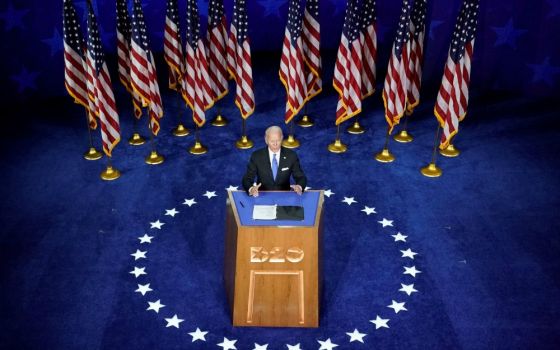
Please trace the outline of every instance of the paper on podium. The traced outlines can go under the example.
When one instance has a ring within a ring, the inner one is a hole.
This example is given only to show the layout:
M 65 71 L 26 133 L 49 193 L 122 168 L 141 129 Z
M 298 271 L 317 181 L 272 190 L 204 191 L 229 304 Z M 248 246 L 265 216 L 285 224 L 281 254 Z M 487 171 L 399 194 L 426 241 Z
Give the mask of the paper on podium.
M 253 207 L 253 211 L 252 218 L 255 220 L 276 220 L 276 205 L 254 205 Z

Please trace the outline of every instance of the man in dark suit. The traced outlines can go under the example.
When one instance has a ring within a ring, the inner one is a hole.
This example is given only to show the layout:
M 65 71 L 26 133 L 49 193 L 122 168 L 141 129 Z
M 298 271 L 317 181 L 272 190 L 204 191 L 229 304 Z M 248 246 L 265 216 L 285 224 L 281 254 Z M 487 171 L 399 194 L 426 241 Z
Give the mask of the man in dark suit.
M 296 193 L 301 194 L 305 188 L 307 180 L 305 174 L 301 168 L 297 154 L 293 151 L 287 148 L 281 147 L 283 136 L 281 128 L 277 126 L 270 126 L 265 133 L 265 142 L 268 146 L 252 153 L 245 175 L 244 174 L 242 181 L 243 186 L 250 196 L 258 196 L 259 190 L 268 191 L 287 191 L 293 189 Z M 295 184 L 290 186 L 290 177 L 294 178 Z M 255 177 L 258 179 L 255 183 Z

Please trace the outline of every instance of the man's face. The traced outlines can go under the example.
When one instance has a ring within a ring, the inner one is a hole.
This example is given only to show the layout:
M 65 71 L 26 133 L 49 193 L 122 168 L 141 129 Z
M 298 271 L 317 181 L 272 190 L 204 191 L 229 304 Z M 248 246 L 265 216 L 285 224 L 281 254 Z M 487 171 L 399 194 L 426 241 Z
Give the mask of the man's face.
M 282 135 L 278 132 L 270 132 L 265 139 L 265 141 L 269 148 L 273 153 L 277 153 L 280 149 L 282 141 Z

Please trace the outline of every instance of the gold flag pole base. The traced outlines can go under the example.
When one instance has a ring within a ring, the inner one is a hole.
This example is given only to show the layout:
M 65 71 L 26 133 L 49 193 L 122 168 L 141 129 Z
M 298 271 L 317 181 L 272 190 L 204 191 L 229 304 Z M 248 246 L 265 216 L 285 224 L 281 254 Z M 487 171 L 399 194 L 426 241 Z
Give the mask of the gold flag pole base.
M 343 153 L 347 151 L 347 146 L 341 142 L 339 138 L 336 138 L 334 142 L 328 145 L 328 150 L 333 153 Z
M 301 127 L 308 128 L 306 127 L 310 127 L 314 125 L 312 118 L 307 115 L 304 115 L 296 124 Z
M 135 146 L 143 145 L 145 143 L 145 139 L 138 133 L 137 132 L 133 134 L 128 141 L 129 144 Z
M 207 153 L 208 149 L 197 140 L 193 146 L 191 148 L 190 146 L 189 152 L 194 155 L 199 155 Z
M 147 158 L 146 156 L 145 163 L 148 164 L 153 165 L 157 165 L 162 163 L 164 162 L 164 158 L 162 155 L 158 154 L 156 150 L 153 150 Z
M 109 165 L 100 175 L 101 179 L 106 181 L 110 181 L 118 179 L 121 175 L 120 171 L 119 171 L 111 166 Z
M 291 149 L 296 148 L 300 146 L 300 142 L 292 135 L 294 134 L 290 134 L 287 139 L 283 140 L 282 142 L 282 146 L 286 147 Z
M 90 147 L 88 151 L 84 154 L 84 158 L 87 160 L 97 160 L 101 158 L 102 157 L 102 153 L 98 151 L 93 147 Z
M 395 160 L 395 156 L 387 149 L 389 148 L 383 148 L 383 150 L 375 155 L 374 159 L 375 158 L 378 162 L 387 163 L 393 162 Z
M 401 130 L 400 132 L 393 137 L 394 140 L 401 143 L 408 143 L 413 141 L 413 137 L 405 130 Z
M 453 144 L 449 144 L 445 149 L 440 149 L 439 152 L 442 156 L 449 157 L 455 157 L 459 156 L 460 152 L 459 150 L 455 148 Z
M 424 176 L 429 177 L 439 177 L 442 175 L 442 171 L 441 168 L 437 167 L 435 163 L 428 163 L 430 164 L 425 167 L 421 168 L 420 171 Z
M 240 139 L 236 141 L 236 147 L 239 149 L 249 149 L 253 147 L 253 141 L 250 140 L 246 135 L 242 135 Z
M 224 126 L 228 124 L 228 120 L 220 114 L 217 115 L 215 119 L 211 122 L 211 125 L 218 127 Z
M 357 119 L 351 126 L 347 128 L 347 132 L 351 134 L 361 134 L 365 132 L 365 130 L 359 123 Z
M 172 132 L 174 136 L 181 137 L 182 137 L 186 136 L 190 134 L 190 131 L 181 123 L 179 123 L 176 128 L 174 128 Z

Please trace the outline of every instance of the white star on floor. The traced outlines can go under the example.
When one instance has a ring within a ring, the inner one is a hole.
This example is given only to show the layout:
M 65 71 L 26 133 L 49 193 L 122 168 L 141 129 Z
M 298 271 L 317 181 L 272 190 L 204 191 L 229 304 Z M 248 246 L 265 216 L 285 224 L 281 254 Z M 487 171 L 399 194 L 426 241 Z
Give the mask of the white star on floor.
M 399 303 L 394 300 L 392 300 L 392 304 L 387 306 L 388 308 L 392 308 L 395 312 L 396 313 L 400 312 L 401 311 L 409 311 L 404 307 L 405 303 L 406 302 Z
M 134 291 L 140 293 L 144 296 L 147 292 L 153 291 L 154 290 L 150 288 L 150 283 L 149 283 L 145 285 L 138 284 L 138 289 Z
M 374 207 L 371 208 L 367 206 L 364 206 L 364 210 L 363 208 L 361 211 L 366 213 L 369 217 L 370 214 L 374 214 L 378 213 L 376 212 Z
M 329 197 L 329 199 L 331 195 L 336 194 L 333 192 L 329 189 L 328 189 L 324 191 L 324 196 Z
M 165 307 L 165 305 L 161 304 L 159 298 L 157 301 L 153 302 L 148 302 L 149 306 L 146 310 L 148 311 L 151 310 L 156 311 L 154 312 L 159 313 L 159 309 Z
M 389 327 L 387 323 L 391 320 L 389 319 L 383 319 L 378 316 L 380 315 L 377 315 L 375 320 L 370 320 L 371 323 L 375 324 L 376 329 L 382 328 L 382 327 L 386 328 L 390 328 Z
M 196 331 L 188 333 L 188 334 L 192 336 L 192 342 L 194 342 L 198 340 L 205 341 L 206 341 L 205 336 L 208 332 L 206 331 L 202 331 L 197 327 Z
M 404 267 L 405 271 L 403 274 L 409 274 L 415 278 L 417 273 L 421 273 L 421 271 L 416 269 L 415 266 L 411 266 L 413 267 Z
M 411 258 L 409 259 L 414 259 L 414 256 L 418 254 L 419 253 L 414 252 L 409 248 L 406 250 L 401 250 L 402 255 L 403 259 L 405 257 Z
M 216 344 L 219 346 L 223 348 L 223 350 L 236 350 L 235 344 L 237 340 L 229 340 L 228 338 L 224 337 L 224 339 L 222 343 Z
M 395 235 L 390 235 L 395 238 L 394 239 L 395 242 L 399 241 L 406 242 L 406 238 L 409 236 L 404 235 L 399 232 Z
M 368 334 L 362 333 L 361 333 L 356 329 L 354 329 L 354 331 L 350 333 L 350 332 L 345 333 L 350 337 L 350 338 L 349 342 L 360 341 L 358 342 L 364 343 L 363 338 Z
M 231 185 L 224 190 L 229 191 L 236 191 L 240 190 L 238 188 L 238 186 L 235 186 Z
M 404 292 L 408 295 L 410 296 L 413 292 L 418 292 L 418 290 L 414 289 L 414 284 L 406 285 L 401 283 L 402 288 L 398 290 Z
M 349 205 L 351 205 L 353 203 L 357 203 L 354 199 L 354 197 L 344 197 L 344 200 L 341 201 L 344 202 L 348 204 Z
M 137 249 L 135 253 L 129 255 L 133 256 L 135 261 L 139 259 L 146 259 L 146 255 L 147 251 L 141 251 Z
M 147 243 L 151 244 L 151 238 L 152 240 L 153 236 L 148 236 L 146 233 L 144 236 L 140 237 L 137 238 L 140 240 L 140 244 Z
M 169 327 L 173 327 L 177 328 L 181 327 L 178 325 L 185 320 L 177 317 L 177 314 L 176 314 L 171 318 L 165 318 L 165 319 L 167 322 L 166 328 Z
M 205 194 L 202 195 L 206 197 L 209 199 L 213 197 L 217 197 L 216 192 L 214 191 L 206 191 Z
M 321 350 L 331 350 L 336 347 L 338 346 L 338 345 L 331 342 L 330 338 L 329 338 L 325 341 L 317 340 L 321 345 L 322 346 L 318 349 Z
M 130 274 L 134 274 L 137 279 L 140 275 L 144 275 L 148 273 L 145 272 L 145 267 L 140 268 L 136 267 L 135 266 L 133 271 L 130 271 Z
M 183 205 L 188 205 L 190 207 L 195 204 L 197 204 L 197 203 L 194 198 L 190 199 L 184 199 Z
M 254 349 L 252 350 L 267 350 L 268 344 L 260 345 L 256 343 L 254 343 Z
M 173 217 L 180 212 L 175 209 L 177 208 L 174 208 L 170 210 L 166 210 L 166 211 L 165 215 L 171 216 Z
M 378 223 L 382 224 L 382 226 L 383 228 L 387 226 L 393 226 L 393 220 L 389 220 L 385 218 L 384 217 L 382 221 L 378 221 Z
M 300 343 L 299 343 L 295 345 L 291 345 L 287 344 L 286 345 L 288 348 L 288 350 L 303 350 L 300 347 Z
M 156 228 L 161 230 L 161 227 L 166 223 L 161 222 L 158 220 L 155 222 L 150 222 L 151 227 L 149 228 Z

